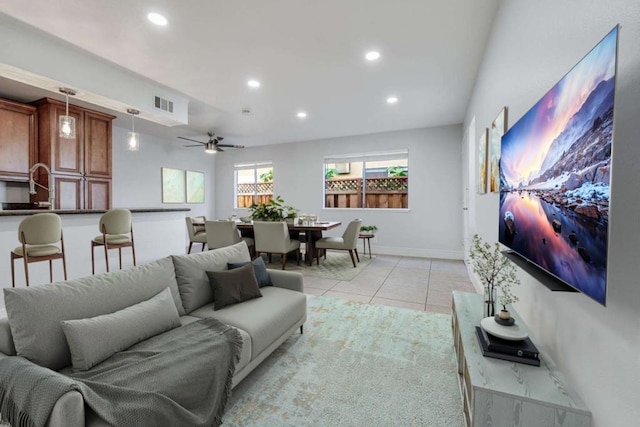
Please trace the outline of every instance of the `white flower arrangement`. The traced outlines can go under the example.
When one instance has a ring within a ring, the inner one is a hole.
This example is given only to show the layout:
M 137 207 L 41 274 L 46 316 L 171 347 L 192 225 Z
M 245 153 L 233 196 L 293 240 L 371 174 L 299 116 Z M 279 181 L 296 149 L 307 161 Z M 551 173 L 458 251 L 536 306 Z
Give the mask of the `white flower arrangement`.
M 500 304 L 506 312 L 506 304 L 512 304 L 520 300 L 518 297 L 512 293 L 511 287 L 520 284 L 519 280 L 516 276 L 516 269 L 512 262 L 501 253 L 499 243 L 491 244 L 484 242 L 480 236 L 477 234 L 473 236 L 473 245 L 470 251 L 469 256 L 472 262 L 473 271 L 478 275 L 485 289 L 485 295 L 488 295 L 488 302 L 493 303 L 496 287 L 501 289 Z

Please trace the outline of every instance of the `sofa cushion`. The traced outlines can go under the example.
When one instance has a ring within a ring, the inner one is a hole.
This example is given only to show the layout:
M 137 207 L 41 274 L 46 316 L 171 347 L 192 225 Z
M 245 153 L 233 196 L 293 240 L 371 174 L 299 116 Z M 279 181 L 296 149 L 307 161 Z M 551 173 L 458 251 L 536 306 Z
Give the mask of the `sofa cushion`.
M 56 283 L 26 288 L 3 288 L 7 315 L 17 354 L 26 358 L 39 365 L 57 370 L 71 364 L 69 349 L 59 321 L 86 318 L 114 312 L 148 299 L 168 287 L 171 289 L 174 302 L 179 313 L 183 311 L 178 294 L 172 260 L 167 257 L 153 262 L 128 269 Z
M 180 318 L 168 288 L 149 299 L 113 313 L 85 319 L 69 320 L 61 321 L 62 328 L 68 343 L 74 370 L 87 370 L 118 352 L 126 349 L 137 343 L 171 329 L 181 326 Z
M 214 295 L 214 309 L 218 310 L 230 305 L 256 298 L 262 297 L 252 265 L 248 262 L 247 264 L 234 270 L 220 271 L 207 271 L 206 273 L 209 278 Z
M 260 288 L 267 286 L 272 286 L 271 278 L 267 270 L 266 266 L 262 257 L 258 257 L 251 261 L 258 284 Z M 238 268 L 244 266 L 249 262 L 243 262 L 241 263 L 228 263 L 227 266 L 230 270 Z
M 306 296 L 302 293 L 276 287 L 266 287 L 261 289 L 263 297 L 226 307 L 220 310 L 214 310 L 213 304 L 206 305 L 192 312 L 191 316 L 204 318 L 212 317 L 232 326 L 245 331 L 251 336 L 252 348 L 252 360 L 298 321 L 306 315 Z
M 213 301 L 213 291 L 210 285 L 206 271 L 216 271 L 227 270 L 227 263 L 244 262 L 250 261 L 250 257 L 248 249 L 244 241 L 231 246 L 194 254 L 186 255 L 173 255 L 172 258 L 174 265 L 176 278 L 184 309 L 187 314 L 200 307 Z

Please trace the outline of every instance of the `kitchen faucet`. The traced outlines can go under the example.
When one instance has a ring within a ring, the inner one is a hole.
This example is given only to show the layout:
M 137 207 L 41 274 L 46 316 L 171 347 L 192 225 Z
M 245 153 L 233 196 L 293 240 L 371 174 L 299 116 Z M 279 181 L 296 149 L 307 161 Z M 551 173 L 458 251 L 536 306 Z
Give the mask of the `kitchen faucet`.
M 35 163 L 31 168 L 29 172 L 29 184 L 30 188 L 29 193 L 33 195 L 37 193 L 36 192 L 35 185 L 49 192 L 49 202 L 36 202 L 37 206 L 43 207 L 47 206 L 49 209 L 53 209 L 54 205 L 54 189 L 52 181 L 52 176 L 51 172 L 49 168 L 46 164 L 42 163 Z M 34 172 L 40 167 L 44 168 L 47 173 L 48 177 L 49 188 L 46 187 L 34 181 Z

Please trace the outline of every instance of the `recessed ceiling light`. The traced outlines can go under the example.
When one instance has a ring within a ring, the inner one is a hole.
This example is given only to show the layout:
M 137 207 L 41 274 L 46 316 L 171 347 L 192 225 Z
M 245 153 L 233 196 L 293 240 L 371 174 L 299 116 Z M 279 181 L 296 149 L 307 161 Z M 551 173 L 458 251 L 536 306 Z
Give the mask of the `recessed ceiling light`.
M 380 58 L 380 53 L 376 51 L 371 51 L 366 53 L 365 58 L 369 61 L 374 61 Z
M 260 86 L 260 82 L 256 80 L 249 80 L 247 83 L 248 86 L 252 88 L 258 88 Z
M 307 117 L 307 113 L 305 111 L 301 111 L 297 113 L 297 117 L 303 119 L 301 118 L 305 118 Z
M 386 102 L 390 104 L 394 104 L 398 102 L 398 98 L 395 96 L 391 96 L 387 98 Z
M 149 13 L 147 16 L 150 21 L 154 24 L 160 26 L 166 26 L 168 22 L 166 18 L 162 15 L 157 13 Z

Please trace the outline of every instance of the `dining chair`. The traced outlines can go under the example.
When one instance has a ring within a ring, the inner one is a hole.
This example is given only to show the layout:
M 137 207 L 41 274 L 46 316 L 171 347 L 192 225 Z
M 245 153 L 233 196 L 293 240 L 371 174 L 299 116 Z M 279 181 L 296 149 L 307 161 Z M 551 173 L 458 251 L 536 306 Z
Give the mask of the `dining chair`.
M 295 251 L 297 264 L 300 265 L 300 241 L 290 238 L 288 227 L 285 222 L 254 221 L 253 225 L 255 244 L 255 253 L 257 257 L 262 253 L 268 253 L 270 258 L 272 253 L 280 254 L 282 259 L 282 270 L 286 269 L 287 254 L 291 252 Z
M 190 243 L 189 242 L 188 253 L 191 251 L 193 243 L 202 243 L 202 251 L 204 251 L 205 246 L 207 243 L 207 238 L 205 226 L 206 216 L 197 216 L 195 217 L 185 217 Z
M 324 250 L 324 254 L 326 259 L 326 249 L 341 250 L 348 250 L 354 267 L 357 267 L 356 262 L 356 257 L 359 263 L 360 262 L 357 248 L 358 236 L 362 221 L 361 219 L 355 219 L 349 223 L 342 236 L 343 237 L 325 237 L 320 239 L 315 242 L 317 266 L 319 262 L 320 249 Z
M 254 249 L 254 239 L 249 237 L 241 237 L 237 228 L 235 221 L 219 220 L 221 221 L 205 221 L 205 227 L 207 243 L 209 250 L 220 248 L 233 245 L 242 241 L 245 241 L 249 249 L 250 255 L 253 258 L 255 252 Z
M 133 259 L 133 265 L 136 266 L 135 248 L 131 212 L 127 209 L 113 209 L 102 215 L 99 221 L 99 229 L 101 234 L 93 238 L 91 245 L 92 273 L 95 274 L 95 260 L 94 256 L 95 248 L 103 245 L 106 265 L 106 271 L 109 272 L 108 249 L 118 249 L 119 253 L 119 266 L 122 270 L 122 248 L 131 247 Z
M 12 287 L 15 287 L 15 281 L 14 260 L 23 258 L 25 272 L 26 286 L 29 286 L 29 281 L 28 264 L 34 262 L 49 261 L 50 282 L 53 282 L 53 276 L 52 261 L 55 259 L 62 259 L 63 267 L 64 279 L 67 280 L 66 262 L 63 236 L 60 216 L 53 213 L 38 213 L 25 218 L 19 225 L 18 232 L 18 238 L 21 245 L 15 248 L 11 253 L 11 267 Z

